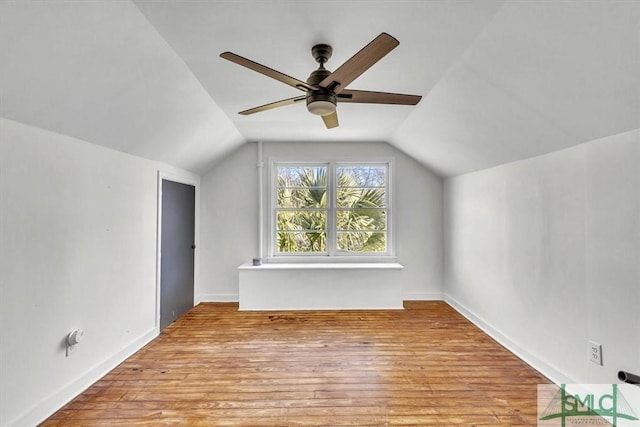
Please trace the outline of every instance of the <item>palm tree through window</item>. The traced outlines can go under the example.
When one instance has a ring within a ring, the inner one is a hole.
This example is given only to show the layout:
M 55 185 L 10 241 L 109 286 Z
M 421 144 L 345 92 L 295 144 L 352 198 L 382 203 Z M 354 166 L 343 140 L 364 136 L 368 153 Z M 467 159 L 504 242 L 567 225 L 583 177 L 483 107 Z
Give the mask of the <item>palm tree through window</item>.
M 281 255 L 310 255 L 388 254 L 389 187 L 388 183 L 389 163 L 361 164 L 326 163 L 326 164 L 275 164 L 274 231 L 274 255 Z

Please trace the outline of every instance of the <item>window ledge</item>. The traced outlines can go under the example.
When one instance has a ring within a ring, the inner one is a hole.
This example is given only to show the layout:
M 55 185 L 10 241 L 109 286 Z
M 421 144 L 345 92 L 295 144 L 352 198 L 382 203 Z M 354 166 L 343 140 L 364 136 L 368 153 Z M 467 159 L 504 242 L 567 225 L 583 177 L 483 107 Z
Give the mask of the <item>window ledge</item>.
M 398 259 L 395 255 L 369 255 L 361 256 L 357 255 L 341 256 L 318 256 L 303 255 L 299 256 L 272 256 L 264 258 L 263 264 L 340 264 L 374 264 L 397 263 Z
M 400 270 L 404 268 L 403 265 L 396 262 L 378 262 L 374 263 L 370 262 L 366 263 L 360 262 L 356 263 L 356 262 L 347 263 L 343 262 L 339 263 L 328 263 L 267 263 L 257 266 L 250 264 L 244 264 L 238 267 L 239 270 L 324 270 L 373 270 L 377 269 L 384 270 Z

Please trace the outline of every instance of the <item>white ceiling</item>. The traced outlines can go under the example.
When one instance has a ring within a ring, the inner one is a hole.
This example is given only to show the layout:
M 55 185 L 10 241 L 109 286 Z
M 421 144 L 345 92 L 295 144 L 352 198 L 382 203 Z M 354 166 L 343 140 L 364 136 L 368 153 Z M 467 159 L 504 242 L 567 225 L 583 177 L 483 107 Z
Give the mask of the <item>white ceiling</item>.
M 0 116 L 201 173 L 245 141 L 388 141 L 443 176 L 451 176 L 549 152 L 601 137 L 640 128 L 640 1 L 624 1 L 408 1 L 113 1 L 85 2 L 0 2 Z M 332 44 L 335 52 L 326 67 L 335 69 L 384 30 L 398 39 L 401 45 L 349 86 L 353 89 L 420 94 L 424 98 L 417 107 L 352 104 L 339 104 L 340 128 L 327 130 L 320 119 L 298 104 L 249 116 L 238 116 L 237 111 L 302 94 L 294 89 L 217 57 L 228 50 L 303 80 L 316 67 L 309 48 L 320 42 Z

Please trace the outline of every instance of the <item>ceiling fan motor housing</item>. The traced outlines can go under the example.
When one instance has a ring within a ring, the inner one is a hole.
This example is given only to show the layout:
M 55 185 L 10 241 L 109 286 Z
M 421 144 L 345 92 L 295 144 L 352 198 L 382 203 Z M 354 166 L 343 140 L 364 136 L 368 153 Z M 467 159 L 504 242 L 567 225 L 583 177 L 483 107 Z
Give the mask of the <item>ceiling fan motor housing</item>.
M 312 72 L 307 80 L 307 82 L 310 86 L 317 87 L 317 90 L 311 90 L 307 92 L 306 101 L 308 111 L 313 114 L 322 116 L 330 114 L 335 111 L 337 101 L 335 93 L 331 91 L 318 86 L 321 81 L 331 74 L 331 72 L 323 67 L 323 62 L 320 62 L 320 68 Z

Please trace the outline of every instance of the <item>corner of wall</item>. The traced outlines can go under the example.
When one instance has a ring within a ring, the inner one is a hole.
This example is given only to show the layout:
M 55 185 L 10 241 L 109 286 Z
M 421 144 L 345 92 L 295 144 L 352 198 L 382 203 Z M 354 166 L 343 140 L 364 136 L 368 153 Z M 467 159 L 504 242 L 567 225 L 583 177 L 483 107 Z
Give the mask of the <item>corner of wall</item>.
M 575 383 L 576 381 L 560 370 L 552 365 L 536 356 L 526 349 L 526 347 L 512 339 L 491 324 L 487 322 L 467 307 L 459 302 L 451 296 L 445 293 L 444 297 L 444 301 L 464 317 L 500 344 L 543 375 L 556 384 L 560 384 Z

